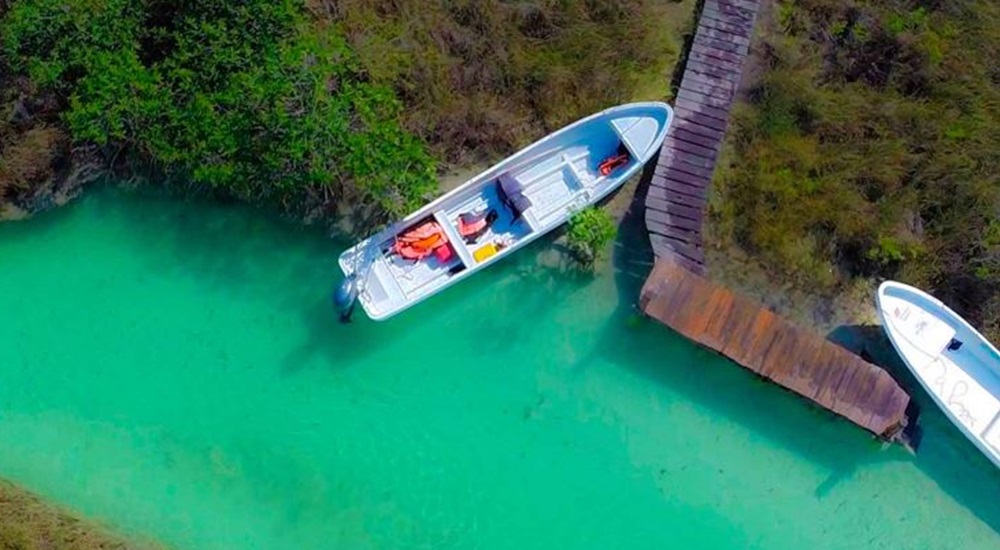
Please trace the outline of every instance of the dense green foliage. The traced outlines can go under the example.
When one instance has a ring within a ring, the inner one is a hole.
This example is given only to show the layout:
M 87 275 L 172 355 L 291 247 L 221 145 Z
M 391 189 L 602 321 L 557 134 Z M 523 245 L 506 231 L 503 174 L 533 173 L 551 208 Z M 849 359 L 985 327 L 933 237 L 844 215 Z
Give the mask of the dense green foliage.
M 420 142 L 401 127 L 398 116 L 402 107 L 390 88 L 368 82 L 339 32 L 311 22 L 298 2 L 261 0 L 185 2 L 174 0 L 34 0 L 14 2 L 3 22 L 3 48 L 13 69 L 64 100 L 64 118 L 74 141 L 96 143 L 114 155 L 123 150 L 157 164 L 161 169 L 245 199 L 282 199 L 307 192 L 372 205 L 389 214 L 398 214 L 416 205 L 435 189 L 433 161 Z
M 409 209 L 435 190 L 435 163 L 427 149 L 448 167 L 494 160 L 575 118 L 623 100 L 663 98 L 662 80 L 678 56 L 680 31 L 689 19 L 692 0 L 546 0 L 539 2 L 468 1 L 252 0 L 185 2 L 177 0 L 0 0 L 0 115 L 19 114 L 13 126 L 8 115 L 0 119 L 0 209 L 11 204 L 30 211 L 52 204 L 53 181 L 81 171 L 81 165 L 110 166 L 127 179 L 139 172 L 244 199 L 282 204 L 301 213 L 332 214 L 337 205 L 387 216 Z
M 569 221 L 567 237 L 570 248 L 574 255 L 583 265 L 592 266 L 601 256 L 616 236 L 617 230 L 614 219 L 609 213 L 602 209 L 595 207 L 588 207 L 573 214 Z
M 829 291 L 846 286 L 858 277 L 898 278 L 930 289 L 949 302 L 962 308 L 976 322 L 998 329 L 1000 317 L 1000 83 L 1000 6 L 994 0 L 950 0 L 946 2 L 906 0 L 788 0 L 777 2 L 762 45 L 765 70 L 758 84 L 749 91 L 749 106 L 738 111 L 731 136 L 730 164 L 717 179 L 712 206 L 716 232 L 722 241 L 741 245 L 775 272 L 806 286 Z
M 373 81 L 392 84 L 409 109 L 404 115 L 407 127 L 432 145 L 435 155 L 452 163 L 493 161 L 571 121 L 614 104 L 640 99 L 661 99 L 667 94 L 665 80 L 679 55 L 681 31 L 692 17 L 693 1 L 631 0 L 543 0 L 531 2 L 509 2 L 498 0 L 396 0 L 388 3 L 364 0 L 313 1 L 313 11 L 341 27 Z

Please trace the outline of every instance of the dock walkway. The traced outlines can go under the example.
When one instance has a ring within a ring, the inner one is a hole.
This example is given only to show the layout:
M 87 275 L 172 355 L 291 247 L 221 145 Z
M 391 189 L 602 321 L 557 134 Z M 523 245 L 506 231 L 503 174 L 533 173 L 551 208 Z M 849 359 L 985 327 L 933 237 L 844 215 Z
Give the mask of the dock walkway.
M 670 256 L 695 273 L 704 274 L 704 256 L 701 233 L 702 221 L 708 190 L 727 127 L 729 113 L 741 76 L 761 0 L 705 0 L 674 105 L 675 117 L 670 131 L 663 145 L 646 196 L 646 225 L 654 253 L 658 257 Z
M 658 259 L 641 292 L 640 306 L 645 313 L 686 337 L 725 356 L 757 374 L 809 399 L 883 438 L 896 439 L 908 424 L 907 409 L 910 398 L 888 373 L 815 333 L 798 328 L 749 298 L 739 295 L 696 274 L 669 258 Z

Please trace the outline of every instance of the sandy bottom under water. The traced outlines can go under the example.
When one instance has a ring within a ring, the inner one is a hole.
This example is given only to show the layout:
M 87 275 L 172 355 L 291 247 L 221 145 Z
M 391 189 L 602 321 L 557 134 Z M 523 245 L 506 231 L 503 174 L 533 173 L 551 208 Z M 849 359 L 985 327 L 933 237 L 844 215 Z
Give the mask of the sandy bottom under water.
M 460 548 L 498 549 L 800 548 L 1000 548 L 1000 473 L 929 405 L 923 408 L 924 441 L 916 458 L 897 447 L 884 448 L 860 429 L 810 406 L 633 313 L 631 306 L 648 265 L 634 254 L 622 254 L 597 277 L 581 277 L 559 267 L 559 253 L 546 240 L 389 322 L 338 325 L 328 302 L 339 251 L 346 245 L 250 210 L 105 190 L 31 221 L 0 225 L 0 475 L 119 530 L 185 549 Z

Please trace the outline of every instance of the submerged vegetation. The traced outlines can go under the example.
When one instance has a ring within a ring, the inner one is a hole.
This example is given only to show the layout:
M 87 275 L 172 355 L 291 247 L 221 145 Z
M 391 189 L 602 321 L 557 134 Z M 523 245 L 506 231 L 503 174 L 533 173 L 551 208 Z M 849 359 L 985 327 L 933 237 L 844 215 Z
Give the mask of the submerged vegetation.
M 718 246 L 740 246 L 772 272 L 803 287 L 832 292 L 848 288 L 860 279 L 898 278 L 927 288 L 997 336 L 1000 332 L 1000 64 L 1000 5 L 991 0 L 952 0 L 945 2 L 906 0 L 780 0 L 758 45 L 764 73 L 748 93 L 748 103 L 735 113 L 728 164 L 717 177 L 711 207 Z
M 117 177 L 180 181 L 185 187 L 249 201 L 274 204 L 301 215 L 332 217 L 338 205 L 384 218 L 407 212 L 436 191 L 440 160 L 448 166 L 492 160 L 583 114 L 644 95 L 649 82 L 661 81 L 678 55 L 678 31 L 686 15 L 679 4 L 650 0 L 548 1 L 529 3 L 400 0 L 395 2 L 266 0 L 184 2 L 173 0 L 0 0 L 0 203 L 7 212 L 39 210 L 70 197 L 82 182 L 110 168 Z
M 0 548 L 7 550 L 44 550 L 48 549 L 71 550 L 132 550 L 158 548 L 158 546 L 143 544 L 127 543 L 105 532 L 98 527 L 81 521 L 60 510 L 55 509 L 17 487 L 0 480 Z
M 606 211 L 594 206 L 575 212 L 569 220 L 567 238 L 570 249 L 578 261 L 585 266 L 592 266 L 602 255 L 608 246 L 615 238 L 617 231 L 614 217 Z

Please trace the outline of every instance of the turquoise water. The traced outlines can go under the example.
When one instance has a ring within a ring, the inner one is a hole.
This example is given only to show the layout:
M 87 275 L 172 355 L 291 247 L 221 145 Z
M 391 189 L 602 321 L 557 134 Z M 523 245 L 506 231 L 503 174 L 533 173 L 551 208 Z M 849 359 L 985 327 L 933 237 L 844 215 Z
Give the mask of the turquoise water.
M 103 190 L 29 222 L 0 227 L 0 474 L 119 530 L 185 549 L 276 548 L 636 549 L 655 548 L 1000 548 L 1000 474 L 934 410 L 924 409 L 925 437 L 918 457 L 871 440 L 865 433 L 767 384 L 632 313 L 637 281 L 648 269 L 641 256 L 618 254 L 616 266 L 591 279 L 561 269 L 559 252 L 545 242 L 385 324 L 362 319 L 340 327 L 327 303 L 338 253 L 344 244 L 248 210 Z

